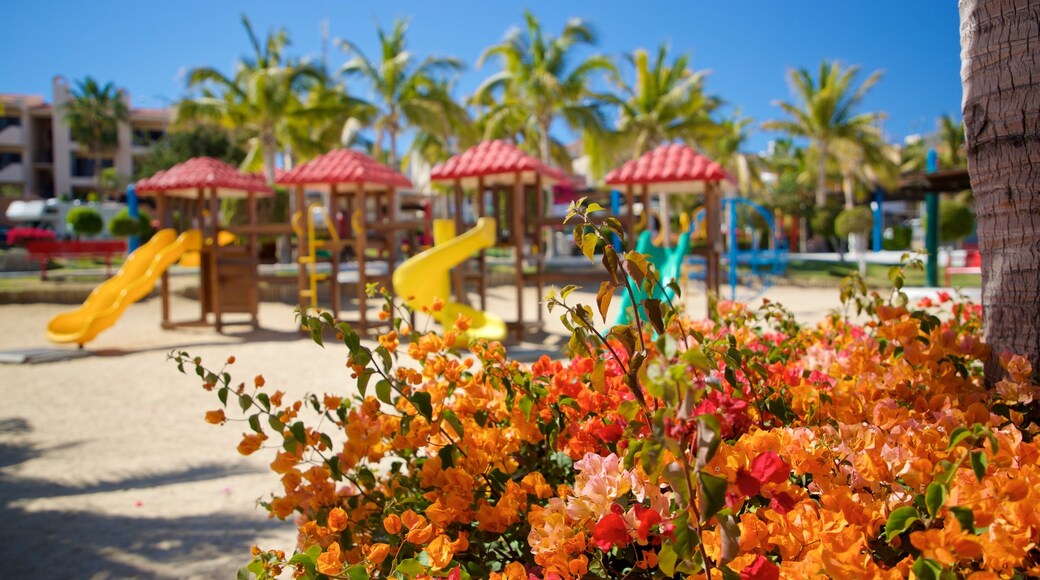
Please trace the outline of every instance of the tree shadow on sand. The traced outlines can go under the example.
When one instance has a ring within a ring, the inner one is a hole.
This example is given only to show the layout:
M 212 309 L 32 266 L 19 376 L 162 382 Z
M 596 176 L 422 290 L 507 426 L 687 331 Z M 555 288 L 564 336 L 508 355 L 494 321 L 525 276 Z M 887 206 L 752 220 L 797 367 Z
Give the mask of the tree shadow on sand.
M 237 569 L 249 561 L 249 548 L 262 537 L 275 536 L 292 539 L 292 523 L 270 520 L 258 510 L 255 516 L 225 513 L 179 517 L 150 517 L 145 506 L 140 517 L 91 512 L 90 494 L 138 489 L 150 489 L 184 483 L 212 480 L 256 471 L 239 467 L 210 465 L 78 486 L 14 475 L 12 467 L 47 453 L 28 442 L 24 435 L 32 430 L 23 419 L 0 419 L 0 557 L 6 578 L 233 578 Z M 32 506 L 32 500 L 84 495 L 83 510 L 49 510 Z

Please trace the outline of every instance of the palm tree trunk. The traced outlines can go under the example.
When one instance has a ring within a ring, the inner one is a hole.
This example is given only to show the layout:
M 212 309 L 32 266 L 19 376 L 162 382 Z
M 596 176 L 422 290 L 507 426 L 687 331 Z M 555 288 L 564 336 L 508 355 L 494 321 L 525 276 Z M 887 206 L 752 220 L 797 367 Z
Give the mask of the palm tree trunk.
M 842 186 L 844 197 L 845 209 L 852 209 L 855 203 L 854 198 L 854 185 L 853 178 L 848 175 L 844 175 L 842 182 Z
M 1017 0 L 960 0 L 963 96 L 963 114 L 966 130 L 968 163 L 975 199 L 982 266 L 982 297 L 985 341 L 993 350 L 985 368 L 987 384 L 994 384 L 1004 373 L 999 364 L 999 353 L 1009 352 L 1026 356 L 1036 370 L 1040 365 L 1040 195 L 1040 128 L 1040 119 L 1034 114 L 1040 107 L 1040 23 L 1036 18 L 1037 3 Z
M 817 168 L 817 177 L 816 190 L 815 194 L 817 207 L 822 209 L 826 204 L 827 198 L 826 167 L 827 157 L 829 152 L 828 142 L 825 140 L 819 140 L 818 147 L 819 158 Z
M 389 152 L 389 165 L 395 169 L 399 169 L 397 161 L 396 138 L 396 130 L 392 129 L 388 130 L 390 143 Z
M 549 131 L 551 126 L 551 118 L 547 120 L 544 116 L 539 119 L 539 142 L 540 160 L 544 163 L 549 164 L 551 159 Z

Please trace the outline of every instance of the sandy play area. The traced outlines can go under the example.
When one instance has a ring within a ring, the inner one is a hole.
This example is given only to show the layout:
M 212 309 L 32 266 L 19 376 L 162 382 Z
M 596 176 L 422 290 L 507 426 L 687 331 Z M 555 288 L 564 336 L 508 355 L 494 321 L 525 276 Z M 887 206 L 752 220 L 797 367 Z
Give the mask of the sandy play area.
M 266 468 L 272 456 L 262 451 L 247 458 L 234 451 L 245 425 L 210 426 L 203 421 L 204 412 L 220 406 L 213 393 L 204 392 L 194 376 L 182 376 L 166 358 L 172 348 L 184 349 L 216 365 L 231 355 L 238 357 L 231 374 L 239 381 L 263 373 L 271 390 L 282 389 L 291 396 L 311 392 L 350 392 L 353 388 L 344 367 L 345 350 L 333 344 L 324 350 L 294 331 L 292 306 L 264 303 L 260 315 L 262 330 L 231 326 L 223 336 L 206 329 L 164 331 L 159 328 L 159 301 L 151 299 L 132 306 L 120 322 L 89 345 L 90 357 L 33 365 L 0 364 L 0 578 L 233 578 L 237 569 L 249 561 L 249 547 L 255 544 L 291 550 L 295 538 L 293 524 L 270 520 L 255 502 L 277 488 L 277 477 Z M 63 305 L 0 305 L 0 351 L 48 346 L 43 331 L 50 317 L 71 307 Z M 776 288 L 767 297 L 787 304 L 803 321 L 815 321 L 838 304 L 838 291 Z M 528 359 L 543 351 L 558 352 L 562 329 L 557 320 L 537 344 L 522 345 L 515 354 Z M 188 318 L 197 311 L 197 302 L 176 298 L 173 318 Z M 512 288 L 491 289 L 492 301 L 500 307 L 513 295 Z M 703 313 L 702 297 L 690 298 L 694 313 Z M 536 300 L 532 290 L 528 297 L 532 309 Z

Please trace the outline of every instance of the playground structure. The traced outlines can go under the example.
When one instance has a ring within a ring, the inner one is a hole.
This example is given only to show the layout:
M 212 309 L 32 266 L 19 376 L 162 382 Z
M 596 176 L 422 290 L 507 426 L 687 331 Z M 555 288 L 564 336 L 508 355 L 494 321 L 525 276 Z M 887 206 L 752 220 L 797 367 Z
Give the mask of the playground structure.
M 155 196 L 158 220 L 162 228 L 149 242 L 132 253 L 115 276 L 98 286 L 80 308 L 53 317 L 47 328 L 47 338 L 56 343 L 74 343 L 82 347 L 116 322 L 129 305 L 147 296 L 153 289 L 157 281 L 161 282 L 162 328 L 209 324 L 208 316 L 213 315 L 213 324 L 220 333 L 226 313 L 245 313 L 250 315 L 250 324 L 257 326 L 256 252 L 257 244 L 255 236 L 250 236 L 245 246 L 221 246 L 216 242 L 222 235 L 219 201 L 226 198 L 247 198 L 250 223 L 256 225 L 256 197 L 271 192 L 260 178 L 242 174 L 229 165 L 213 158 L 194 158 L 139 182 L 135 188 L 142 194 Z M 192 252 L 199 254 L 201 315 L 198 321 L 175 323 L 170 321 L 168 267 Z M 181 222 L 196 226 L 178 235 L 171 226 L 174 212 L 178 213 Z
M 491 217 L 496 227 L 494 247 L 512 250 L 516 296 L 516 317 L 504 325 L 520 340 L 527 329 L 524 310 L 524 290 L 528 281 L 534 281 L 540 298 L 547 278 L 543 269 L 543 228 L 548 225 L 559 225 L 559 218 L 546 217 L 546 188 L 565 179 L 566 175 L 503 141 L 485 141 L 432 168 L 431 182 L 451 185 L 452 195 L 452 216 L 455 222 L 455 230 L 460 232 L 471 227 L 475 218 Z M 470 264 L 462 263 L 451 273 L 456 303 L 468 304 L 467 284 L 475 283 L 481 312 L 487 309 L 486 287 L 487 269 L 486 253 L 482 250 Z M 525 263 L 530 257 L 528 251 L 536 253 L 536 266 L 534 273 L 525 273 Z M 536 325 L 540 328 L 543 321 L 542 309 L 537 309 Z
M 660 252 L 653 251 L 650 232 L 645 230 L 640 235 L 637 250 L 650 254 L 662 275 L 662 284 L 679 277 L 684 255 L 694 256 L 703 262 L 708 301 L 712 293 L 718 294 L 720 284 L 721 222 L 721 195 L 720 182 L 728 178 L 721 166 L 687 146 L 679 144 L 669 144 L 660 146 L 608 173 L 604 181 L 614 188 L 623 188 L 628 211 L 623 219 L 629 232 L 637 231 L 633 208 L 637 186 L 644 215 L 649 215 L 651 191 L 659 196 L 661 240 L 665 243 Z M 690 231 L 682 232 L 675 249 L 666 249 L 671 239 L 671 221 L 667 196 L 676 194 L 702 194 L 706 237 L 704 245 L 695 247 L 690 244 Z M 637 307 L 641 307 L 642 296 L 637 296 Z
M 481 217 L 474 228 L 456 237 L 454 220 L 448 219 L 434 221 L 434 246 L 406 261 L 393 272 L 393 283 L 395 291 L 415 311 L 429 309 L 433 318 L 446 328 L 450 327 L 460 314 L 471 321 L 460 342 L 473 338 L 500 340 L 507 336 L 506 323 L 496 315 L 450 300 L 451 292 L 450 270 L 471 258 L 473 254 L 495 245 L 495 221 L 488 217 Z M 445 300 L 441 309 L 432 309 L 436 299 Z
M 174 322 L 170 320 L 169 278 L 165 269 L 161 274 L 162 328 L 212 324 L 219 333 L 223 330 L 225 314 L 236 313 L 249 315 L 249 323 L 256 328 L 258 311 L 257 270 L 258 239 L 256 233 L 247 234 L 243 245 L 221 244 L 221 238 L 228 241 L 221 218 L 221 199 L 246 199 L 249 226 L 258 226 L 258 196 L 268 196 L 273 193 L 260 176 L 243 174 L 233 167 L 217 159 L 201 157 L 189 160 L 138 182 L 135 189 L 139 195 L 155 197 L 157 219 L 161 228 L 173 227 L 176 215 L 179 225 L 190 224 L 199 230 L 202 242 L 198 246 L 200 269 L 200 318 L 194 321 Z
M 778 220 L 763 207 L 747 198 L 733 197 L 723 199 L 723 206 L 727 214 L 728 227 L 726 245 L 726 262 L 730 292 L 730 299 L 737 300 L 737 288 L 740 282 L 739 268 L 747 264 L 749 272 L 744 278 L 744 285 L 755 289 L 755 296 L 759 295 L 771 286 L 773 277 L 784 273 L 787 261 L 787 243 L 782 231 L 777 224 Z M 756 220 L 765 225 L 768 235 L 769 243 L 767 248 L 762 248 L 760 230 L 754 227 Z M 740 234 L 742 222 L 747 223 L 746 249 L 741 249 Z M 742 211 L 749 219 L 741 220 Z M 753 297 L 741 297 L 748 300 Z M 757 216 L 757 220 L 750 216 Z
M 391 274 L 401 259 L 403 237 L 410 235 L 409 249 L 417 248 L 414 231 L 427 226 L 426 220 L 402 220 L 397 195 L 398 188 L 411 188 L 411 183 L 407 177 L 355 150 L 338 149 L 315 158 L 279 176 L 276 183 L 294 188 L 296 209 L 292 221 L 297 237 L 297 251 L 299 302 L 301 308 L 317 307 L 318 283 L 329 283 L 332 312 L 338 317 L 341 312 L 341 284 L 353 283 L 356 287 L 358 319 L 351 321 L 362 334 L 381 323 L 370 319 L 366 289 L 371 282 L 389 286 Z M 355 269 L 341 269 L 340 262 L 345 255 L 353 256 Z M 307 193 L 321 193 L 322 202 L 308 204 Z M 318 267 L 320 261 L 327 261 L 330 273 L 323 273 Z M 327 233 L 327 238 L 319 238 L 319 230 Z
M 48 339 L 57 343 L 75 343 L 81 347 L 92 340 L 101 332 L 115 324 L 129 305 L 142 299 L 150 293 L 161 275 L 186 252 L 199 250 L 201 246 L 201 236 L 199 230 L 190 230 L 178 236 L 173 229 L 165 229 L 154 234 L 150 241 L 131 254 L 115 276 L 95 288 L 79 308 L 56 316 L 49 322 L 46 332 Z

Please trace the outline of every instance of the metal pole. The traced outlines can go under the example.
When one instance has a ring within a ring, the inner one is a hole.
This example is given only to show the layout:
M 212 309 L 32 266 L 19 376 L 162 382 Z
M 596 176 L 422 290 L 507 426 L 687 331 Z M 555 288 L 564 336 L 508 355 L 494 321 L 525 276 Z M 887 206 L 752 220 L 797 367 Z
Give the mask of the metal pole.
M 938 256 L 939 234 L 939 198 L 937 192 L 926 192 L 926 219 L 927 223 L 926 234 L 926 250 L 928 254 L 926 271 L 927 287 L 938 287 Z M 934 173 L 937 168 L 937 155 L 935 149 L 929 149 L 927 156 L 927 173 Z
M 140 215 L 139 210 L 139 201 L 134 184 L 129 184 L 126 191 L 128 216 L 136 223 L 139 219 Z M 129 237 L 128 242 L 128 255 L 133 253 L 140 245 L 140 235 L 134 235 Z
M 883 233 L 883 210 L 884 190 L 879 187 L 875 189 L 874 225 L 873 226 L 873 252 L 879 252 L 883 250 L 883 245 L 882 241 Z

